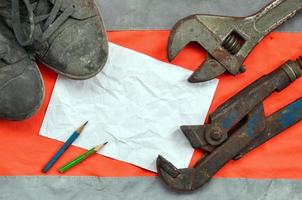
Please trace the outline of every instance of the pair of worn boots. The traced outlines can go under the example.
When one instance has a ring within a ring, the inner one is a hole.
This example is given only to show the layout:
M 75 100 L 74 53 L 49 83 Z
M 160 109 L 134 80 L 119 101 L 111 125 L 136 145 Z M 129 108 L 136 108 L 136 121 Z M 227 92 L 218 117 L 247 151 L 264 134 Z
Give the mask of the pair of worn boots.
M 44 88 L 42 78 L 34 59 L 35 58 L 48 67 L 60 74 L 73 79 L 87 79 L 94 76 L 101 71 L 107 59 L 108 53 L 108 44 L 104 25 L 94 0 L 0 0 L 0 118 L 11 120 L 22 120 L 31 116 L 40 108 L 44 95 Z

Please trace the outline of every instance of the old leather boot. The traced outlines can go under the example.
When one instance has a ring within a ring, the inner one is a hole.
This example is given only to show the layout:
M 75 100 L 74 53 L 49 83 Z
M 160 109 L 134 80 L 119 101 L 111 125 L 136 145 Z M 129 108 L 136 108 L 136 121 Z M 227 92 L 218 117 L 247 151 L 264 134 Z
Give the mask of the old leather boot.
M 108 42 L 103 22 L 94 0 L 10 0 L 12 12 L 11 24 L 19 43 L 25 46 L 30 46 L 36 57 L 47 66 L 57 72 L 70 78 L 77 79 L 86 79 L 94 76 L 101 71 L 106 62 L 108 54 Z
M 2 21 L 0 21 L 0 118 L 12 120 L 21 120 L 29 117 L 38 110 L 42 102 L 44 94 L 43 85 L 40 73 L 35 63 L 31 61 L 27 53 L 18 43 L 15 39 L 14 35 Z

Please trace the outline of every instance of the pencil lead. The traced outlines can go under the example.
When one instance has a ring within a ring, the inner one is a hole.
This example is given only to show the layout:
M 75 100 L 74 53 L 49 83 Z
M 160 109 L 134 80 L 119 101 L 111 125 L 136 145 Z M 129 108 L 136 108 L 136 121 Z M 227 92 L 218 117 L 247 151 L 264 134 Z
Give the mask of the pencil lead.
M 75 131 L 80 134 L 88 123 L 88 121 L 86 122 L 80 127 Z
M 95 151 L 98 151 L 104 147 L 108 142 L 105 143 L 100 145 L 99 145 L 94 148 Z

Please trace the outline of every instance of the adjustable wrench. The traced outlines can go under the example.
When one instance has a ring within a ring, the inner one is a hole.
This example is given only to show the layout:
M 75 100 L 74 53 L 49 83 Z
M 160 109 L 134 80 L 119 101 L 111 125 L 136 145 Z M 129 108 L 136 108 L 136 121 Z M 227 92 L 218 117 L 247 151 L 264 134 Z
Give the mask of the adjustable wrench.
M 180 20 L 173 28 L 170 35 L 168 45 L 168 60 L 172 61 L 183 48 L 190 42 L 197 42 L 207 51 L 208 57 L 205 61 L 193 74 L 189 79 L 190 82 L 201 82 L 213 79 L 226 72 L 226 71 L 233 75 L 245 72 L 245 68 L 242 63 L 253 49 L 267 34 L 292 17 L 302 8 L 302 0 L 274 0 L 274 1 L 257 13 L 253 15 L 244 18 L 240 17 L 232 17 L 209 15 L 193 15 Z
M 201 158 L 193 168 L 178 169 L 160 155 L 157 160 L 157 167 L 159 175 L 166 184 L 173 189 L 185 191 L 192 191 L 202 186 L 210 180 L 212 176 L 230 160 L 232 159 L 236 160 L 240 158 L 245 154 L 296 123 L 302 120 L 302 100 L 301 98 L 279 111 L 268 117 L 265 117 L 262 102 L 275 91 L 281 91 L 302 75 L 302 57 L 296 61 L 289 61 L 273 72 L 259 79 L 227 101 L 220 106 L 209 116 L 209 124 L 193 126 L 182 126 L 181 129 L 194 148 L 203 150 L 207 153 Z

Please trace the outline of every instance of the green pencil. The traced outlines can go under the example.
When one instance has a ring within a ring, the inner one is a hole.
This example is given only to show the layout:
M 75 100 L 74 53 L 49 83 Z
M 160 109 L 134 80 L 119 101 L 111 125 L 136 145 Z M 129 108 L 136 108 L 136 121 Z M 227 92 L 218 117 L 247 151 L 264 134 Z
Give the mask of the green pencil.
M 83 161 L 90 156 L 94 154 L 104 147 L 108 142 L 105 143 L 101 145 L 99 145 L 87 151 L 83 154 L 66 164 L 59 169 L 60 174 L 65 172 L 79 163 Z

